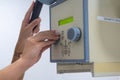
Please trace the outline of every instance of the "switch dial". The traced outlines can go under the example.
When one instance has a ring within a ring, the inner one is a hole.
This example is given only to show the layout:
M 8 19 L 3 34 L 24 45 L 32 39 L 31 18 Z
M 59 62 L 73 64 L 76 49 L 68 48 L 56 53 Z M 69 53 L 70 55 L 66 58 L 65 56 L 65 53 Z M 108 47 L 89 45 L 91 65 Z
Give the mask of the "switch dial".
M 80 40 L 81 34 L 81 32 L 79 28 L 76 27 L 68 29 L 67 34 L 67 38 L 72 41 L 76 41 Z

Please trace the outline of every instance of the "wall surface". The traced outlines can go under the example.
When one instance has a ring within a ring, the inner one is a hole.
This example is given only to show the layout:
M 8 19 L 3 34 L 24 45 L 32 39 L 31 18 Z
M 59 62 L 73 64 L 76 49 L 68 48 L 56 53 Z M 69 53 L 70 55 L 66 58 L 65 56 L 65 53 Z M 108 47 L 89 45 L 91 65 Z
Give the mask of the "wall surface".
M 19 34 L 20 26 L 21 28 L 21 23 L 24 17 L 25 13 L 29 7 L 32 1 L 33 0 L 0 0 L 0 69 L 4 68 L 5 67 L 10 64 L 13 54 L 15 45 Z M 27 71 L 25 75 L 24 80 L 119 80 L 119 77 L 106 77 L 92 78 L 91 74 L 89 73 L 85 73 L 67 74 L 62 74 L 60 75 L 56 74 L 56 64 L 52 63 L 50 63 L 49 54 L 49 50 L 50 49 L 46 50 L 42 56 L 41 60 L 35 65 Z M 42 19 L 41 26 L 41 31 L 50 29 L 49 28 L 49 6 L 46 6 L 46 4 L 43 8 L 41 15 L 40 15 Z

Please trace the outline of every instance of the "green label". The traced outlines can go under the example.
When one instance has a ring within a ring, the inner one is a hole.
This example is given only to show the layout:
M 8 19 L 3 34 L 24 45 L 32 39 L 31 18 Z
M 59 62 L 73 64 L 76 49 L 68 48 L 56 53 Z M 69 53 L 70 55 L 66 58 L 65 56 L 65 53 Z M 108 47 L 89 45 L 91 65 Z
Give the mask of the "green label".
M 67 24 L 73 22 L 74 20 L 73 16 L 67 18 L 60 20 L 59 20 L 58 24 L 59 26 Z

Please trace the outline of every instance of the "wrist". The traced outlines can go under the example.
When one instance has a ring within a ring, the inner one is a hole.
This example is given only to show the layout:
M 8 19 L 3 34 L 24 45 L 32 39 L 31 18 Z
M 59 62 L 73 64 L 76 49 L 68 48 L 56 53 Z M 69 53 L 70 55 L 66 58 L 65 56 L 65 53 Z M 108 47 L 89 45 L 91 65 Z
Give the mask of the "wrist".
M 29 61 L 25 59 L 21 58 L 19 58 L 18 62 L 22 63 L 21 64 L 21 67 L 25 69 L 26 70 L 32 66 L 33 64 Z
M 19 59 L 21 55 L 23 52 L 23 48 L 24 48 L 22 43 L 19 41 L 18 41 L 15 47 L 13 58 L 15 58 Z
M 24 43 L 25 41 L 18 39 L 18 40 L 15 47 L 15 51 L 19 53 L 23 51 L 24 47 Z
M 12 63 L 19 59 L 22 53 L 23 52 L 15 49 L 14 54 L 12 60 L 12 62 L 10 63 Z
M 23 46 L 25 45 L 17 43 L 15 47 L 15 51 L 13 52 L 18 53 L 22 53 L 23 51 L 24 46 L 23 48 Z
M 21 53 L 17 52 L 14 52 L 13 58 L 12 59 L 12 63 L 19 59 L 22 53 L 20 52 Z

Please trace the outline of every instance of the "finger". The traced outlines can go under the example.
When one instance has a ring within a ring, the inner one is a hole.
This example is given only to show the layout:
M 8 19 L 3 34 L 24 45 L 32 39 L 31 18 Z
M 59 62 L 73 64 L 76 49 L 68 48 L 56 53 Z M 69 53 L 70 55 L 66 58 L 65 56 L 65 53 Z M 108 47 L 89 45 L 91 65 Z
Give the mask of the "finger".
M 38 26 L 40 23 L 40 18 L 38 18 L 34 20 L 28 25 L 28 28 L 31 30 L 29 31 L 33 31 L 37 25 Z
M 39 24 L 33 29 L 33 33 L 38 33 L 40 29 L 40 24 Z
M 57 35 L 55 31 L 56 30 L 46 30 L 48 31 L 44 31 L 37 33 L 39 34 L 35 36 L 39 38 L 42 36 L 51 35 Z
M 49 46 L 45 46 L 41 51 L 41 53 L 42 53 L 49 48 L 50 48 L 51 45 L 47 45 Z
M 44 31 L 42 32 L 41 32 L 34 36 L 36 38 L 33 38 L 37 41 L 45 41 L 46 39 L 49 40 L 56 40 L 60 38 L 58 37 L 60 36 L 56 35 L 55 31 Z
M 30 18 L 31 14 L 33 10 L 34 5 L 34 1 L 33 1 L 30 7 L 27 12 L 26 11 L 25 17 L 23 21 L 23 23 L 27 23 L 28 25 Z
M 55 41 L 49 41 L 45 42 L 40 42 L 39 46 L 40 44 L 40 48 L 42 45 L 42 50 L 45 50 L 53 44 L 54 44 Z

